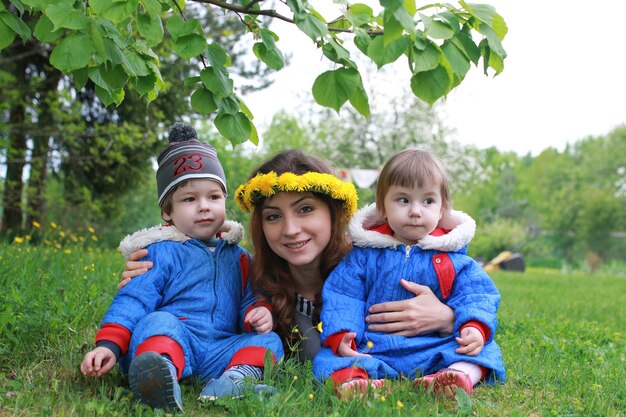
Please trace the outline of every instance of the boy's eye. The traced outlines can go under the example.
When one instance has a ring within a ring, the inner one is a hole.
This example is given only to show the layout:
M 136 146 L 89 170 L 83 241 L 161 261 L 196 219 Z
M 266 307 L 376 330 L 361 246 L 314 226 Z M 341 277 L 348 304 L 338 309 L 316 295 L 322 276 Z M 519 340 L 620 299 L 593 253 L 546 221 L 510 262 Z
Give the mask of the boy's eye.
M 182 200 L 184 202 L 191 202 L 195 200 L 194 197 L 187 197 Z

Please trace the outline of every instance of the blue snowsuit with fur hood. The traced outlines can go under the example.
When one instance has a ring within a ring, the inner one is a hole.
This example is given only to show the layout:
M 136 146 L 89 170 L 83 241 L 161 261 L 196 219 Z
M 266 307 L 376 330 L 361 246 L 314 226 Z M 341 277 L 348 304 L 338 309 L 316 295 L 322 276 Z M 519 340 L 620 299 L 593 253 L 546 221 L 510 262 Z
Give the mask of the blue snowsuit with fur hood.
M 466 255 L 466 246 L 474 235 L 475 221 L 465 214 L 456 210 L 445 215 L 437 227 L 450 231 L 440 236 L 428 235 L 415 245 L 407 246 L 390 235 L 369 229 L 385 224 L 385 219 L 380 219 L 374 206 L 370 205 L 359 211 L 350 222 L 350 233 L 355 248 L 337 265 L 323 286 L 321 319 L 323 330 L 321 337 L 323 343 L 332 335 L 342 332 L 355 332 L 357 352 L 369 353 L 372 357 L 341 357 L 336 355 L 330 347 L 324 347 L 313 360 L 313 371 L 317 378 L 324 381 L 335 372 L 346 368 L 357 367 L 367 372 L 370 378 L 396 378 L 402 375 L 412 378 L 436 372 L 458 361 L 466 361 L 480 365 L 488 369 L 485 382 L 505 381 L 505 372 L 500 350 L 493 338 L 496 332 L 497 320 L 496 314 L 501 297 L 491 279 L 473 259 Z M 408 337 L 369 331 L 365 320 L 369 307 L 377 303 L 410 299 L 415 295 L 401 287 L 401 278 L 429 287 L 441 302 L 452 308 L 455 314 L 454 332 L 451 336 L 440 337 L 437 333 Z M 465 324 L 474 320 L 489 328 L 489 337 L 480 353 L 474 357 L 454 352 L 460 346 L 453 337 L 460 336 L 460 329 Z M 366 346 L 372 341 L 371 349 Z
M 150 260 L 155 264 L 148 272 L 135 278 L 118 292 L 104 318 L 96 340 L 114 340 L 120 347 L 123 355 L 120 361 L 121 368 L 126 371 L 138 348 L 145 340 L 155 336 L 165 336 L 175 341 L 182 349 L 184 356 L 184 366 L 179 375 L 183 377 L 195 375 L 205 379 L 220 376 L 235 354 L 243 348 L 251 347 L 261 353 L 261 365 L 264 348 L 272 351 L 278 361 L 283 355 L 283 344 L 276 333 L 258 334 L 244 324 L 243 319 L 247 311 L 255 306 L 257 301 L 251 290 L 248 280 L 248 253 L 236 244 L 244 234 L 241 224 L 226 221 L 226 225 L 230 230 L 222 235 L 219 242 L 213 251 L 202 241 L 188 237 L 172 226 L 163 226 L 139 231 L 123 240 L 119 248 L 126 257 L 138 247 L 148 247 L 148 256 L 143 260 Z M 124 328 L 131 339 L 117 337 Z

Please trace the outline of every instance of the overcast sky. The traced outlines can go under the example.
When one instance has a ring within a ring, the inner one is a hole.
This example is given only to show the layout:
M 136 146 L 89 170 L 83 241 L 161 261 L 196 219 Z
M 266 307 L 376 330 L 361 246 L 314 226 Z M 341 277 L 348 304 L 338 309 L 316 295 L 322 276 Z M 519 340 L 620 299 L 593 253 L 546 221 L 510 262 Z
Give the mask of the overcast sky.
M 452 92 L 440 108 L 445 124 L 456 131 L 453 139 L 482 148 L 494 146 L 501 150 L 536 155 L 549 146 L 563 150 L 565 145 L 586 137 L 606 134 L 618 125 L 626 123 L 626 33 L 623 20 L 626 15 L 626 2 L 611 0 L 582 1 L 578 0 L 491 0 L 485 2 L 494 6 L 507 22 L 509 31 L 503 43 L 508 54 L 503 72 L 496 77 L 483 75 L 481 68 L 472 68 L 463 83 Z M 255 115 L 255 121 L 261 132 L 277 110 L 297 107 L 305 100 L 313 101 L 310 90 L 315 77 L 329 67 L 321 58 L 321 54 L 307 37 L 286 23 L 276 22 L 271 27 L 281 38 L 277 45 L 285 52 L 292 54 L 292 64 L 278 73 L 275 84 L 266 90 L 243 98 Z M 389 93 L 391 84 L 408 88 L 408 74 L 404 73 L 405 61 L 391 64 L 384 77 L 374 77 L 370 84 L 375 94 Z M 324 14 L 327 19 L 335 16 Z

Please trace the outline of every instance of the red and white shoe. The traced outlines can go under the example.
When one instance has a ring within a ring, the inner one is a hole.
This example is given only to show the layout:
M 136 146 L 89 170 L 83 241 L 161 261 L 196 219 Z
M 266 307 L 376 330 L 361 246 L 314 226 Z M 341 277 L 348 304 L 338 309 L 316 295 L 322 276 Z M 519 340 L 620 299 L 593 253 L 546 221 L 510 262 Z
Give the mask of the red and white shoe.
M 473 392 L 473 386 L 470 376 L 462 372 L 454 369 L 445 368 L 435 374 L 431 374 L 423 377 L 417 378 L 413 381 L 413 386 L 417 388 L 421 387 L 428 392 L 432 392 L 436 394 L 452 398 L 456 395 L 457 389 L 463 389 L 468 395 L 472 396 Z
M 382 379 L 371 379 L 355 378 L 345 382 L 335 388 L 338 398 L 345 399 L 356 397 L 360 398 L 366 395 L 370 388 L 373 392 L 381 391 L 390 392 L 390 387 L 386 386 L 386 380 Z

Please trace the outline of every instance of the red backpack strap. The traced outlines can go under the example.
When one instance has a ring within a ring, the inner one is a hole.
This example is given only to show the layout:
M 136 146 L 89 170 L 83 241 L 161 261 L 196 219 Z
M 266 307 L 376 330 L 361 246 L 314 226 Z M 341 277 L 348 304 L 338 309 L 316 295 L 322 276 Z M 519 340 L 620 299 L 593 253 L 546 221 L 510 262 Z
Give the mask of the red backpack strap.
M 452 261 L 447 253 L 439 253 L 441 254 L 434 255 L 432 259 L 433 264 L 439 283 L 442 296 L 444 300 L 448 298 L 451 292 L 456 273 Z
M 245 292 L 245 290 L 247 283 L 248 279 L 249 267 L 249 261 L 248 257 L 245 252 L 244 254 L 243 251 L 240 256 L 240 268 L 242 276 L 242 292 L 246 293 Z

